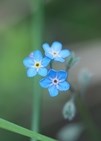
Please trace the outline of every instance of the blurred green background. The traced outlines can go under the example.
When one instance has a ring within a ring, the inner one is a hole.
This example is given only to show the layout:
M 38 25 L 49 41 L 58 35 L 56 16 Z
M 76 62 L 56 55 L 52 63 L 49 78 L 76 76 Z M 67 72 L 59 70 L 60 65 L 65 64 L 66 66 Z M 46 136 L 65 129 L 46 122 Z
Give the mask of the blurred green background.
M 30 129 L 31 125 L 32 101 L 33 80 L 28 78 L 27 78 L 25 69 L 22 63 L 23 58 L 27 56 L 33 49 L 31 41 L 32 37 L 31 32 L 31 22 L 33 13 L 36 8 L 35 6 L 31 7 L 32 1 L 30 0 L 0 0 L 0 116 L 3 118 Z M 61 41 L 64 45 L 77 52 L 77 56 L 83 53 L 79 51 L 86 50 L 87 52 L 91 52 L 88 50 L 92 50 L 92 45 L 94 50 L 96 50 L 96 47 L 99 46 L 97 53 L 101 50 L 100 42 L 101 42 L 101 0 L 92 0 L 87 1 L 73 0 L 72 1 L 66 0 L 45 0 L 44 9 L 44 28 L 43 43 L 46 42 L 52 43 L 55 40 Z M 63 95 L 53 99 L 48 96 L 50 95 L 43 95 L 42 120 L 42 130 L 41 132 L 47 135 L 55 136 L 58 130 L 57 128 L 53 130 L 53 125 L 56 126 L 62 118 L 61 112 L 62 108 L 64 102 L 66 102 L 65 98 L 68 98 L 68 96 L 63 97 Z M 0 141 L 9 141 L 13 140 L 18 141 L 28 141 L 29 139 L 22 136 L 11 133 L 0 129 Z M 90 63 L 90 68 L 97 72 L 100 68 L 98 63 L 93 62 L 92 65 Z M 47 112 L 51 113 L 55 113 L 54 110 L 61 115 L 59 119 L 56 114 L 53 120 L 47 117 L 48 113 Z M 101 90 L 95 89 L 95 94 Z M 84 66 L 87 63 L 83 63 L 79 68 Z M 101 116 L 101 110 L 98 118 L 99 120 Z M 91 97 L 91 94 L 88 99 L 88 104 Z M 52 105 L 56 106 L 54 109 Z M 101 105 L 101 101 L 99 100 L 100 105 Z M 84 53 L 83 55 L 84 59 L 85 57 Z M 96 78 L 99 78 L 98 74 Z M 56 120 L 56 124 L 53 124 Z M 101 59 L 100 57 L 97 59 Z M 101 60 L 97 60 L 100 62 Z M 96 57 L 97 56 L 91 56 Z M 96 64 L 96 66 L 93 65 Z M 67 121 L 64 122 L 67 123 Z

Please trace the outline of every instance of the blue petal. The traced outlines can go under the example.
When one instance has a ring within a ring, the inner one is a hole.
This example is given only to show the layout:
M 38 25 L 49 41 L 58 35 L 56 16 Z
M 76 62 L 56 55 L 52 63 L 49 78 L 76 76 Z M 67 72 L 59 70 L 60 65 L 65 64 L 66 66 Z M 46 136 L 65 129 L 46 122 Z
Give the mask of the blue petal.
M 67 72 L 62 70 L 61 70 L 57 72 L 57 78 L 62 81 L 66 80 L 67 76 Z
M 59 42 L 55 41 L 54 43 L 53 41 L 51 48 L 52 46 L 52 49 L 59 52 L 62 48 L 62 44 Z
M 27 75 L 28 77 L 32 77 L 36 75 L 37 73 L 36 69 L 34 68 L 29 68 L 27 71 Z
M 69 50 L 62 50 L 59 55 L 63 58 L 65 58 L 69 56 L 71 54 Z
M 27 67 L 31 67 L 34 63 L 32 59 L 28 57 L 27 57 L 23 60 L 23 64 Z
M 46 57 L 42 59 L 42 65 L 45 67 L 49 64 L 51 60 L 49 59 L 51 58 Z
M 55 78 L 57 73 L 55 70 L 51 69 L 48 73 L 48 77 L 53 78 Z
M 42 59 L 42 53 L 38 50 L 34 51 L 33 54 L 34 60 L 39 61 L 43 60 Z
M 56 87 L 54 85 L 48 88 L 48 89 L 50 96 L 52 96 L 53 97 L 58 95 L 58 91 Z
M 64 59 L 60 57 L 57 57 L 53 59 L 56 61 L 63 62 L 66 61 Z
M 44 51 L 48 53 L 49 52 L 51 52 L 51 49 L 49 45 L 50 44 L 44 43 L 42 47 L 43 47 Z
M 65 81 L 58 84 L 58 89 L 61 91 L 65 91 L 69 89 L 70 88 L 70 84 L 67 82 Z
M 49 78 L 48 77 L 40 80 L 40 85 L 45 88 L 48 88 L 51 84 L 51 82 Z
M 51 59 L 53 59 L 53 55 L 50 53 L 49 52 L 45 52 L 45 55 Z
M 41 68 L 38 70 L 38 74 L 42 76 L 46 76 L 47 74 L 47 69 L 45 68 Z

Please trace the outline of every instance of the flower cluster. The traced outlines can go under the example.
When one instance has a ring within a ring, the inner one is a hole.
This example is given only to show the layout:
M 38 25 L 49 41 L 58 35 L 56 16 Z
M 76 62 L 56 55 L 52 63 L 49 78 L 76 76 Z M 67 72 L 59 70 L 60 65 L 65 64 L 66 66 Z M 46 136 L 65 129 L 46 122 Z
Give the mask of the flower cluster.
M 66 57 L 70 56 L 71 52 L 67 49 L 62 50 L 62 44 L 60 42 L 54 41 L 50 47 L 49 44 L 45 43 L 44 43 L 42 47 L 45 53 L 44 58 L 42 54 L 39 50 L 35 50 L 34 52 L 30 53 L 30 55 L 23 60 L 23 63 L 24 65 L 27 69 L 27 76 L 29 77 L 33 77 L 38 74 L 44 77 L 44 78 L 41 79 L 39 83 L 40 83 L 40 87 L 41 86 L 48 89 L 49 93 L 51 96 L 55 96 L 58 95 L 59 91 L 66 91 L 70 88 L 70 84 L 66 81 L 68 74 L 65 70 L 58 70 L 58 71 L 52 68 L 48 69 L 47 68 L 47 67 L 51 62 L 52 61 L 64 62 Z

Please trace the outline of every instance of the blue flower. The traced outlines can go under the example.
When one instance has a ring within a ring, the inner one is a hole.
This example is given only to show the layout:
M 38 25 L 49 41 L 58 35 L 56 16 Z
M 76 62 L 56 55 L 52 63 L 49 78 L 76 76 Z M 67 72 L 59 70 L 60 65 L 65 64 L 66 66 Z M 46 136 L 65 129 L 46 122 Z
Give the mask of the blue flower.
M 62 47 L 62 44 L 59 42 L 56 41 L 52 43 L 51 47 L 50 48 L 49 44 L 45 43 L 42 45 L 44 46 L 42 46 L 45 52 L 45 55 L 51 59 L 55 59 L 53 60 L 63 62 L 65 61 L 64 58 L 68 57 L 70 55 L 70 51 L 68 49 L 62 50 L 61 51 Z
M 27 69 L 27 75 L 28 77 L 32 77 L 36 75 L 37 74 L 41 75 L 42 76 L 46 76 L 47 74 L 47 69 L 45 67 L 49 64 L 50 60 L 48 57 L 44 57 L 43 59 L 42 54 L 39 50 L 35 50 L 37 51 L 32 52 L 29 56 L 24 59 L 23 62 L 24 65 Z
M 56 71 L 52 69 L 48 72 L 48 73 L 46 77 L 41 80 L 40 81 L 40 85 L 44 88 L 48 88 L 48 90 L 50 94 L 50 96 L 52 96 L 53 97 L 58 95 L 58 91 L 65 91 L 69 89 L 70 88 L 70 84 L 67 82 L 66 81 L 67 75 L 66 71 L 60 70 L 61 71 Z

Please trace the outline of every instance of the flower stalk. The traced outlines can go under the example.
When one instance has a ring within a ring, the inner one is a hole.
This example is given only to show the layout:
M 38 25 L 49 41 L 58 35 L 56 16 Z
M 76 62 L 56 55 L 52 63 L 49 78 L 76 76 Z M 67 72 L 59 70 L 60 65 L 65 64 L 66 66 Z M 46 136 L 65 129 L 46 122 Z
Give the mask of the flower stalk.
M 44 24 L 43 25 L 44 21 L 44 4 L 43 0 L 32 0 L 32 5 L 31 3 L 33 15 L 32 16 L 31 25 L 31 29 L 32 45 L 34 50 L 37 49 L 39 49 L 42 43 L 43 26 Z M 35 79 L 34 77 L 33 84 L 34 84 L 33 95 L 33 102 L 32 100 L 33 104 L 32 111 L 33 112 L 32 117 L 32 130 L 38 132 L 40 131 L 40 125 L 41 109 L 42 93 L 40 86 L 38 85 L 39 77 L 38 75 Z M 31 139 L 31 141 L 36 141 L 32 139 Z

